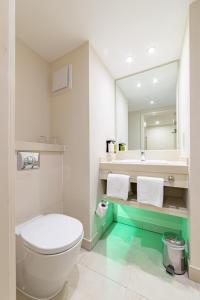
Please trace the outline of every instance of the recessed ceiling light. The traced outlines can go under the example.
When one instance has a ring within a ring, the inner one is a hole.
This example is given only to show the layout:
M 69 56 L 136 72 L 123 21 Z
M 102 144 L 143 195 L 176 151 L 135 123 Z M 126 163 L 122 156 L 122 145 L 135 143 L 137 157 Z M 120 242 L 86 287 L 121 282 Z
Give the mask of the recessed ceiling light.
M 152 101 L 151 99 L 150 104 L 153 105 L 154 103 L 153 99 Z
M 154 84 L 158 83 L 158 79 L 157 78 L 153 78 L 153 84 Z
M 158 120 L 154 123 L 157 125 L 161 124 L 160 123 L 160 121 Z
M 149 55 L 151 55 L 155 54 L 156 49 L 154 48 L 156 47 L 150 47 L 147 51 Z
M 145 120 L 144 125 L 145 129 L 147 125 L 146 121 Z
M 131 64 L 133 61 L 133 57 L 132 56 L 128 56 L 126 59 L 126 63 L 127 63 Z
M 139 88 L 141 87 L 141 83 L 139 81 L 139 84 L 138 82 L 136 86 Z

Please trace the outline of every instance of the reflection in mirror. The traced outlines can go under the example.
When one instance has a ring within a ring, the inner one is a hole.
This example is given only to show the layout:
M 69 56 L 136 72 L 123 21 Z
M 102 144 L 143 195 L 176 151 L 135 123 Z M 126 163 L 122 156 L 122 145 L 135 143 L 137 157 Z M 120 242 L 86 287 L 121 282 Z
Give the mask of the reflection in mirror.
M 176 111 L 175 106 L 174 108 L 161 110 L 160 111 L 156 111 L 145 113 L 141 115 L 141 120 L 143 120 L 143 128 L 141 132 L 144 136 L 141 140 L 142 143 L 141 148 L 148 150 L 159 150 L 172 149 L 176 149 Z
M 120 143 L 126 143 L 128 150 L 134 150 L 143 149 L 152 150 L 177 149 L 176 95 L 177 73 L 178 63 L 174 62 L 147 71 L 120 79 L 116 81 L 116 119 L 117 141 Z

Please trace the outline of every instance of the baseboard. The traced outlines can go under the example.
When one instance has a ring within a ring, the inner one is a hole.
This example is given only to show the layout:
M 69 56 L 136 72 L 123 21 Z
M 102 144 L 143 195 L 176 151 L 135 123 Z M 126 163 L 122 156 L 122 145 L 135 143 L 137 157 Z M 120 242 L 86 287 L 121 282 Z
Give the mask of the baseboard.
M 92 248 L 92 241 L 85 238 L 83 238 L 82 245 L 81 246 L 82 248 L 88 250 L 89 252 Z
M 87 249 L 85 250 L 91 251 L 95 246 L 101 237 L 108 228 L 112 223 L 113 222 L 109 223 L 101 227 L 101 230 L 100 230 L 94 234 L 94 235 L 91 240 L 84 238 L 83 239 L 82 244 L 82 248 Z
M 92 246 L 92 250 L 93 249 L 101 237 L 103 233 L 104 232 L 95 232 L 97 233 L 93 236 L 91 246 Z
M 200 268 L 194 266 L 189 263 L 189 271 L 188 269 L 189 273 L 189 277 L 190 279 L 199 283 L 200 283 Z
M 100 238 L 101 236 L 101 234 L 98 234 L 98 231 L 93 237 L 91 240 L 84 238 L 83 237 L 82 245 L 81 247 L 89 251 L 91 251 L 94 247 Z

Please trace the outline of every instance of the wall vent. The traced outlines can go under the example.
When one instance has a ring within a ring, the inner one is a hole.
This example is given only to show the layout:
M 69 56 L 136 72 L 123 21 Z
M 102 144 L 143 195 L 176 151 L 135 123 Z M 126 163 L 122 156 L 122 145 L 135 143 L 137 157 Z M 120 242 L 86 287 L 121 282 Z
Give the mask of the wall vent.
M 68 64 L 53 72 L 52 77 L 52 92 L 55 93 L 61 90 L 66 89 L 72 89 L 72 65 L 70 64 Z

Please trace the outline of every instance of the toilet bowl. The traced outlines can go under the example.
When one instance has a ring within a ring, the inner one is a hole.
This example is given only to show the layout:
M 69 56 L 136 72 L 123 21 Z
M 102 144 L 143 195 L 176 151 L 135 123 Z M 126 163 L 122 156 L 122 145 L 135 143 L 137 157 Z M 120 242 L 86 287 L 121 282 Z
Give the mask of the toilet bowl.
M 62 289 L 75 263 L 80 250 L 81 244 L 83 237 L 83 225 L 77 220 L 68 216 L 60 214 L 49 214 L 47 215 L 42 215 L 37 217 L 17 226 L 16 229 L 16 255 L 17 283 L 17 288 L 24 294 L 34 299 L 50 299 L 59 293 Z

